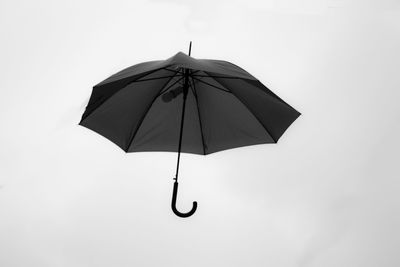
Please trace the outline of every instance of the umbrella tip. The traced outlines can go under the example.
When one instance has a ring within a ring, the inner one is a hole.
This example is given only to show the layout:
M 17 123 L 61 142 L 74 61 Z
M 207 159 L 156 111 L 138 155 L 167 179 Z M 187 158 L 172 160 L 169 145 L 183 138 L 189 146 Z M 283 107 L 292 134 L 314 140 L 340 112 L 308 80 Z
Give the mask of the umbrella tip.
M 191 52 L 192 42 L 191 40 L 189 46 L 189 51 L 188 55 L 191 56 Z

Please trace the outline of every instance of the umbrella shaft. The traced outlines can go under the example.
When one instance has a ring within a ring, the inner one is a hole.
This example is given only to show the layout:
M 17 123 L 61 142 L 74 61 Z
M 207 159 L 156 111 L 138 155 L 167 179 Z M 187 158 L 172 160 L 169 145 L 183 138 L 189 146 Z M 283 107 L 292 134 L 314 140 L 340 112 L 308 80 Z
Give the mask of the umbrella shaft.
M 178 177 L 180 158 L 183 132 L 184 120 L 185 111 L 186 101 L 188 90 L 188 86 L 189 86 L 188 82 L 189 70 L 187 69 L 185 69 L 185 77 L 183 91 L 183 100 L 182 111 L 180 127 L 180 133 L 179 140 L 178 151 L 177 166 L 176 171 L 175 180 L 178 181 Z

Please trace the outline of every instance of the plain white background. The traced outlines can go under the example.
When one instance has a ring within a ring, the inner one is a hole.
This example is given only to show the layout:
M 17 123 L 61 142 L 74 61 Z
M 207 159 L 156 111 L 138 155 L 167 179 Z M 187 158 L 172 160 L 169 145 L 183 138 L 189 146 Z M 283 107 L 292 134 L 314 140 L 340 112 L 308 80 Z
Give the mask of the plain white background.
M 172 266 L 254 266 L 395 267 L 400 265 L 400 232 L 399 160 L 400 113 L 399 100 L 400 74 L 400 6 L 398 1 L 317 0 L 217 1 L 162 0 L 142 1 L 38 1 L 2 0 L 0 6 L 0 267 Z M 192 57 L 228 60 L 244 68 L 303 114 L 288 130 L 276 145 L 261 145 L 230 150 L 206 156 L 182 154 L 178 208 L 187 211 L 195 199 L 200 206 L 194 217 L 182 219 L 172 215 L 170 205 L 176 158 L 174 153 L 125 153 L 111 142 L 78 124 L 94 85 L 121 69 L 142 61 L 165 59 L 180 51 L 187 53 L 189 40 L 193 40 Z

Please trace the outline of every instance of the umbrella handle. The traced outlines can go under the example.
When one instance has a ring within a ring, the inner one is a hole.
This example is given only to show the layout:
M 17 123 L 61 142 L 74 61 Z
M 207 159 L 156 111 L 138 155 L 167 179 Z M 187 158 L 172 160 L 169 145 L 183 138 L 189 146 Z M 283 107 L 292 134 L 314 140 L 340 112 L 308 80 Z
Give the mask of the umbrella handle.
M 174 182 L 173 193 L 172 198 L 171 207 L 174 213 L 178 216 L 184 218 L 192 216 L 195 212 L 197 208 L 197 203 L 195 200 L 193 203 L 192 209 L 188 212 L 187 213 L 183 213 L 179 212 L 176 208 L 176 203 L 178 187 L 178 182 L 176 181 Z

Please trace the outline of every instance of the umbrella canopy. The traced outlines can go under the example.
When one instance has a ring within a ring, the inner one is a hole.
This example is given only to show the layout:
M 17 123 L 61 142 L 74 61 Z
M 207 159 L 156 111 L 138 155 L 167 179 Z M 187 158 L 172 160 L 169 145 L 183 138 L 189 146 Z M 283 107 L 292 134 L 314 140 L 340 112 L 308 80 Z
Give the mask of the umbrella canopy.
M 167 151 L 178 152 L 178 161 L 175 181 L 178 175 L 180 151 L 205 155 L 223 150 L 244 146 L 267 143 L 276 143 L 285 131 L 301 114 L 276 95 L 253 76 L 241 68 L 227 61 L 191 58 L 189 49 L 189 56 L 181 52 L 165 60 L 145 62 L 126 68 L 94 86 L 89 102 L 79 124 L 92 130 L 112 141 L 126 152 L 149 151 Z
M 236 147 L 266 143 L 276 143 L 288 127 L 301 114 L 272 92 L 258 80 L 241 68 L 229 62 L 217 60 L 195 59 L 180 52 L 167 60 L 146 62 L 124 69 L 95 86 L 80 124 L 100 134 L 113 142 L 126 152 L 147 151 L 178 151 L 177 143 L 179 136 L 182 101 L 182 97 L 177 97 L 168 102 L 164 100 L 170 95 L 178 94 L 184 80 L 184 69 L 189 69 L 189 86 L 185 113 L 184 132 L 181 151 L 186 153 L 207 154 Z

